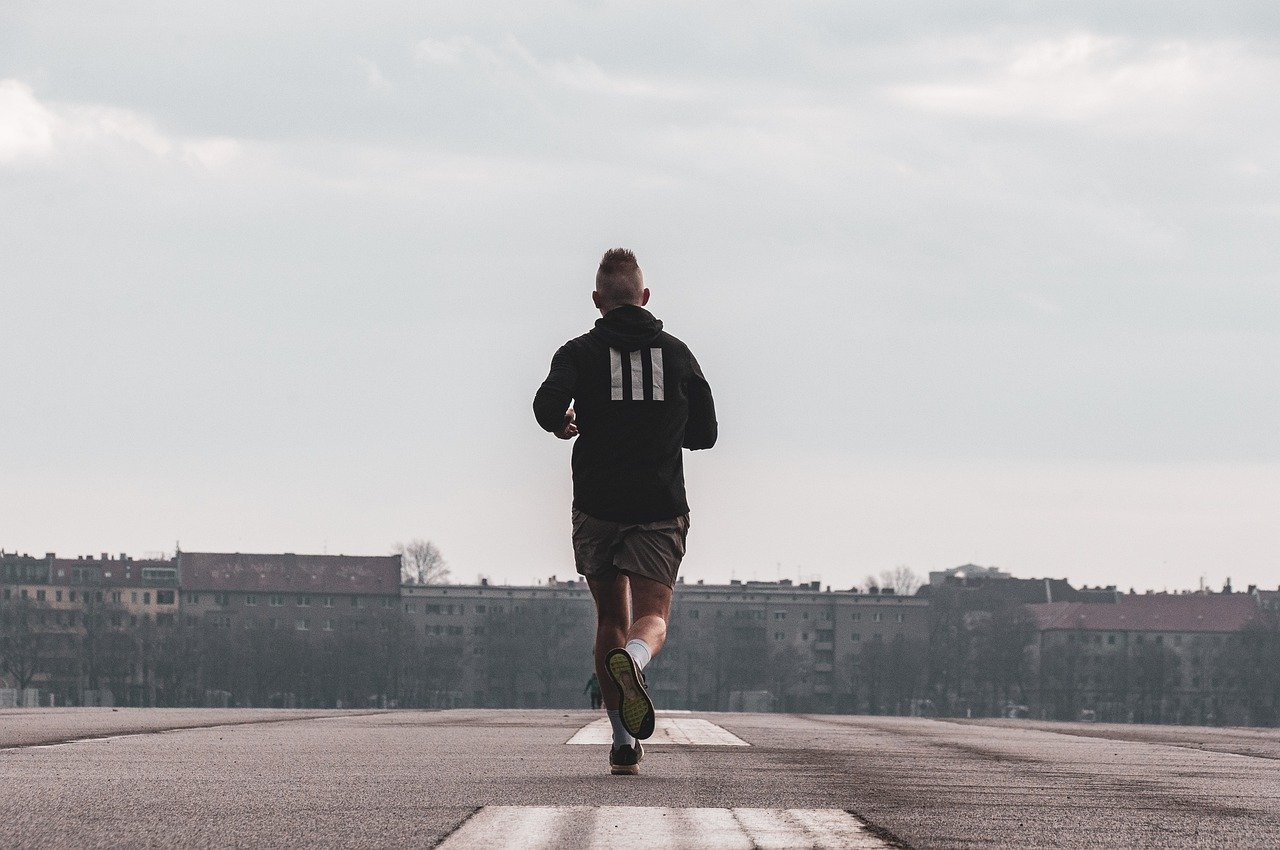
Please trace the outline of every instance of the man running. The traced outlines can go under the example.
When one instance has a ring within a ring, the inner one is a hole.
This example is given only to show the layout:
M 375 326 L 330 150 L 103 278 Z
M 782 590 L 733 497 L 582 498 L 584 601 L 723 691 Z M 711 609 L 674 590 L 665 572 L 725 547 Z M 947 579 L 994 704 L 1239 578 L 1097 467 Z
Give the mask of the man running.
M 572 456 L 573 486 L 572 537 L 577 571 L 586 577 L 598 610 L 594 663 L 600 680 L 610 679 L 615 687 L 604 689 L 605 706 L 613 729 L 610 763 L 611 773 L 635 775 L 644 750 L 638 741 L 654 733 L 654 709 L 641 672 L 665 642 L 672 595 L 689 528 L 681 449 L 711 449 L 718 435 L 711 390 L 694 356 L 683 342 L 662 331 L 663 323 L 643 308 L 651 296 L 633 252 L 617 247 L 606 252 L 598 268 L 592 300 L 602 315 L 590 332 L 566 343 L 554 354 L 549 374 L 535 395 L 534 412 L 540 426 L 564 440 L 578 437 Z

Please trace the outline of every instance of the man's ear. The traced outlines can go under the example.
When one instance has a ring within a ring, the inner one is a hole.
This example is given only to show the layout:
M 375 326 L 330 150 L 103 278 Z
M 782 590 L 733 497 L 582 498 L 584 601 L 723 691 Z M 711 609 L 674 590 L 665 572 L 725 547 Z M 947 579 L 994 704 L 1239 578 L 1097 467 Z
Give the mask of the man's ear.
M 593 290 L 591 294 L 593 302 L 597 309 L 601 308 L 600 295 L 599 291 Z
M 650 292 L 647 287 L 643 289 L 642 294 L 641 306 L 645 306 L 648 302 L 650 297 Z

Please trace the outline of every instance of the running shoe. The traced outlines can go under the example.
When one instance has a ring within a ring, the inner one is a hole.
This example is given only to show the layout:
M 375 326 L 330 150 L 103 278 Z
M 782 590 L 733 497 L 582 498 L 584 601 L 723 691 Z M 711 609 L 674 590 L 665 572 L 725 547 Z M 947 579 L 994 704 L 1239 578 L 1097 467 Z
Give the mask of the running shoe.
M 638 775 L 638 764 L 644 754 L 638 742 L 634 745 L 624 745 L 611 747 L 609 759 L 611 775 Z
M 628 733 L 638 739 L 647 739 L 653 735 L 655 724 L 655 713 L 653 703 L 646 691 L 643 673 L 636 665 L 630 654 L 623 649 L 613 649 L 606 656 L 607 673 L 618 688 L 622 722 Z

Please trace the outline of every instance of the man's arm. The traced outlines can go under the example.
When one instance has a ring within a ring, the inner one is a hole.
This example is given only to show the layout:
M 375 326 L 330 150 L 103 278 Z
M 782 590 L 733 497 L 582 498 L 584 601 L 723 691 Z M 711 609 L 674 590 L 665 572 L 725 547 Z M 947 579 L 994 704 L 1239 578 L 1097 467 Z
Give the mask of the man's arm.
M 690 352 L 691 366 L 691 373 L 689 385 L 689 413 L 682 447 L 692 450 L 708 449 L 714 446 L 718 435 L 718 429 L 711 390 L 695 358 Z
M 567 350 L 567 346 L 562 346 L 553 357 L 549 374 L 536 393 L 533 405 L 534 413 L 539 425 L 545 430 L 566 438 L 576 433 L 576 427 L 572 423 L 572 417 L 568 409 L 573 398 L 577 383 L 577 369 Z M 573 428 L 573 433 L 564 434 L 569 428 Z

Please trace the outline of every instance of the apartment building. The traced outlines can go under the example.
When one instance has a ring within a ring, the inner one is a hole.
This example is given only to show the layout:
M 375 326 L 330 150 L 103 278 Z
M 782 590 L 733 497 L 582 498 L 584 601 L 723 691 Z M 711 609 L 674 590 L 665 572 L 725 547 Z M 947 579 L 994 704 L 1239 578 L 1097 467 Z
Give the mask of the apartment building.
M 784 690 L 771 696 L 804 710 L 831 709 L 851 687 L 852 663 L 867 644 L 889 644 L 899 637 L 923 640 L 927 637 L 927 601 L 918 598 L 822 589 L 817 582 L 796 585 L 786 582 L 733 582 L 727 585 L 677 583 L 667 645 L 648 671 L 651 688 L 660 704 L 672 708 L 727 709 L 738 692 Z M 585 580 L 559 581 L 553 578 L 538 586 L 455 585 L 406 585 L 400 589 L 405 626 L 425 652 L 450 652 L 461 660 L 455 704 L 561 705 L 586 698 L 581 693 L 590 672 L 595 617 L 594 606 Z M 513 683 L 509 665 L 494 655 L 520 658 L 521 675 Z
M 1225 592 L 1122 594 L 1111 604 L 1059 602 L 1026 606 L 1036 620 L 1040 702 L 1054 709 L 1065 720 L 1080 712 L 1097 720 L 1153 722 L 1206 723 L 1224 722 L 1223 679 L 1230 655 L 1238 649 L 1241 631 L 1259 615 L 1258 601 L 1252 594 Z
M 98 680 L 111 678 L 122 691 L 145 687 L 139 654 L 116 649 L 107 634 L 149 623 L 162 626 L 175 622 L 178 607 L 177 574 L 174 564 L 167 560 L 136 560 L 125 554 L 60 558 L 49 552 L 42 558 L 0 552 L 0 596 L 5 600 L 27 600 L 32 604 L 27 627 L 41 634 L 41 670 L 31 685 L 52 694 L 57 705 L 83 702 L 87 690 L 96 691 L 104 685 Z M 110 666 L 110 676 L 103 669 Z

